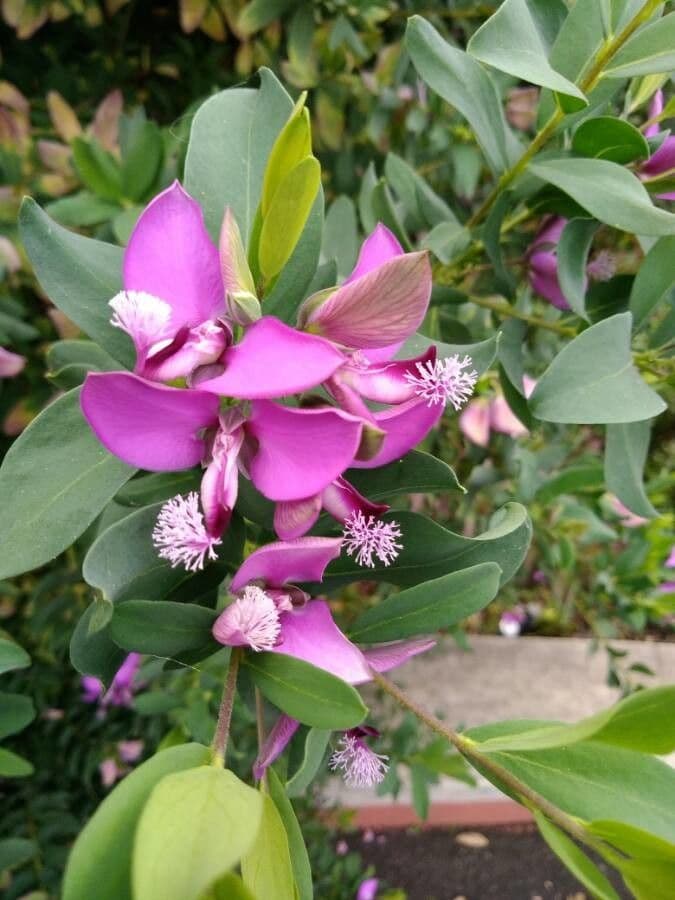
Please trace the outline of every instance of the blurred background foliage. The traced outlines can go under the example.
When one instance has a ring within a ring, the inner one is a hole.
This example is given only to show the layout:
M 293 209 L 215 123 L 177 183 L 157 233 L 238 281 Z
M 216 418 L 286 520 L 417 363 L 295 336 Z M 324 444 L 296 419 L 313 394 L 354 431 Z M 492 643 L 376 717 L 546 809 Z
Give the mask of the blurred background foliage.
M 438 283 L 425 332 L 453 344 L 489 339 L 501 320 L 488 303 L 470 301 L 503 295 L 503 271 L 483 254 L 447 271 L 455 234 L 437 229 L 450 218 L 464 223 L 481 201 L 489 176 L 469 126 L 418 78 L 401 43 L 408 15 L 421 14 L 461 47 L 498 5 L 462 0 L 324 0 L 169 0 L 165 2 L 0 0 L 0 345 L 27 358 L 18 376 L 0 380 L 0 453 L 59 389 L 71 386 L 48 349 L 56 339 L 78 337 L 77 329 L 49 303 L 34 279 L 17 238 L 16 217 L 21 198 L 30 193 L 64 226 L 123 245 L 144 203 L 181 174 L 191 120 L 198 103 L 218 89 L 248 81 L 260 66 L 270 66 L 295 93 L 307 88 L 328 208 L 322 261 L 335 261 L 340 277 L 351 270 L 362 235 L 381 219 L 409 246 L 424 243 L 435 251 Z M 672 419 L 656 420 L 645 477 L 646 496 L 661 515 L 646 521 L 630 513 L 607 491 L 601 457 L 602 429 L 537 423 L 531 432 L 512 415 L 484 442 L 467 420 L 448 415 L 433 440 L 434 451 L 454 467 L 467 493 L 413 498 L 417 507 L 461 534 L 481 533 L 495 510 L 511 499 L 525 503 L 534 521 L 534 540 L 525 566 L 491 606 L 453 636 L 462 645 L 473 632 L 516 629 L 550 635 L 588 634 L 608 649 L 608 680 L 628 692 L 650 676 L 610 643 L 616 637 L 672 638 L 675 612 L 672 571 L 665 566 L 673 545 Z M 80 546 L 42 570 L 0 585 L 0 641 L 4 631 L 27 650 L 33 666 L 5 673 L 1 689 L 32 697 L 34 723 L 10 736 L 6 747 L 31 761 L 34 775 L 0 784 L 3 817 L 0 840 L 1 875 L 6 897 L 55 896 L 69 843 L 106 790 L 105 780 L 126 770 L 119 742 L 142 741 L 141 760 L 163 741 L 210 738 L 222 670 L 165 669 L 146 659 L 135 681 L 142 687 L 131 708 L 110 708 L 103 717 L 81 699 L 80 679 L 68 661 L 68 646 L 75 623 L 92 598 L 78 577 Z M 535 214 L 514 223 L 502 250 L 532 321 L 525 346 L 524 369 L 535 379 L 560 349 L 560 313 L 529 290 L 527 250 L 546 211 L 566 212 L 559 195 L 542 199 Z M 357 854 L 336 855 L 322 825 L 303 812 L 320 897 L 351 897 L 363 875 Z M 594 285 L 597 309 L 627 297 L 642 252 L 633 237 L 601 227 L 593 247 L 611 251 L 617 271 L 610 281 Z M 387 737 L 386 752 L 425 771 L 430 783 L 440 771 L 466 777 L 460 765 L 420 742 L 410 721 Z M 508 119 L 514 130 L 533 135 L 538 91 L 497 73 Z M 643 376 L 673 400 L 672 368 L 650 354 L 666 318 L 674 316 L 672 302 L 645 329 L 640 365 Z M 246 772 L 255 751 L 254 715 L 242 712 L 235 733 L 235 763 Z M 647 120 L 647 102 L 664 78 L 642 86 L 642 98 L 620 98 L 619 107 L 638 128 Z M 474 410 L 486 409 L 509 383 L 494 369 L 481 378 Z M 365 582 L 340 600 L 345 620 L 375 592 Z M 511 320 L 515 339 L 523 322 Z

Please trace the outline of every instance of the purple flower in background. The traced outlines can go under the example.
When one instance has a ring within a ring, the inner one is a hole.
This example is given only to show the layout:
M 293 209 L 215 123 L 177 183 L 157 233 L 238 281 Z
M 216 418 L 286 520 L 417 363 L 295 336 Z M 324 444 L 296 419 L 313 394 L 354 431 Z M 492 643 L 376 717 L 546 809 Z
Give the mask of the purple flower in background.
M 469 403 L 458 419 L 461 432 L 474 443 L 482 447 L 488 447 L 491 432 L 497 432 L 505 434 L 515 439 L 529 433 L 527 429 L 511 410 L 503 394 L 499 392 L 494 398 L 479 397 Z M 536 385 L 536 381 L 525 374 L 523 381 L 524 395 L 529 398 Z
M 376 753 L 366 743 L 365 738 L 379 736 L 377 730 L 368 726 L 360 726 L 344 732 L 338 743 L 338 748 L 332 755 L 329 762 L 330 769 L 334 771 L 341 771 L 346 784 L 350 787 L 371 787 L 382 782 L 389 768 L 386 755 Z
M 675 592 L 675 581 L 670 580 L 662 582 L 658 589 L 658 593 L 671 593 Z M 675 544 L 671 549 L 671 550 L 669 555 L 664 563 L 664 567 L 669 568 L 675 568 Z
M 98 703 L 99 713 L 103 715 L 109 706 L 131 706 L 135 690 L 134 682 L 137 671 L 141 663 L 142 656 L 137 653 L 129 653 L 116 673 L 107 691 L 100 680 L 92 676 L 83 676 L 81 683 L 83 690 L 82 700 L 87 703 Z
M 119 766 L 117 761 L 114 757 L 110 757 L 103 760 L 99 765 L 99 772 L 103 786 L 107 788 L 112 787 L 125 774 L 125 770 Z
M 529 274 L 530 285 L 534 291 L 559 309 L 567 311 L 570 307 L 560 287 L 557 268 L 557 245 L 568 220 L 561 217 L 551 216 L 546 219 L 531 244 L 528 252 Z M 606 281 L 613 277 L 616 268 L 613 257 L 605 251 L 601 251 L 587 264 L 586 273 L 592 279 L 598 281 Z
M 12 352 L 4 348 L 0 347 L 0 378 L 9 378 L 17 376 L 23 369 L 26 363 L 26 358 L 18 354 Z
M 639 527 L 650 521 L 646 518 L 638 515 L 629 510 L 615 495 L 610 495 L 609 504 L 613 511 L 620 517 L 621 523 L 624 527 L 632 528 Z
M 379 886 L 379 879 L 372 877 L 364 880 L 360 885 L 357 891 L 356 900 L 376 900 L 376 898 Z
M 660 146 L 640 168 L 640 176 L 644 179 L 655 178 L 668 172 L 672 171 L 675 177 L 675 135 L 668 135 Z M 657 117 L 663 112 L 663 90 L 658 90 L 654 96 L 649 111 L 649 119 Z M 660 127 L 657 122 L 645 129 L 645 137 L 652 137 L 659 133 Z M 657 195 L 658 199 L 675 200 L 675 192 L 667 192 Z

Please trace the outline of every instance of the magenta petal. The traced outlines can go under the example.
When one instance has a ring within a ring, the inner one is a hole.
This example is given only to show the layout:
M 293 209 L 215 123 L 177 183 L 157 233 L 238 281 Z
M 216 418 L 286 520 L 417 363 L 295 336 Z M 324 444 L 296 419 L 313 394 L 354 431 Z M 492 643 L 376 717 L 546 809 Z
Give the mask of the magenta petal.
M 86 419 L 101 443 L 112 453 L 130 465 L 153 471 L 171 471 L 189 468 L 200 462 L 204 454 L 204 441 L 197 435 L 201 429 L 217 423 L 219 400 L 213 395 L 197 391 L 190 391 L 149 383 L 132 373 L 89 373 L 81 393 L 81 406 Z
M 430 297 L 432 284 L 430 263 L 426 252 L 417 252 L 395 257 L 357 279 L 341 286 L 320 303 L 310 297 L 300 310 L 299 321 L 300 327 L 347 347 L 377 349 L 404 340 L 417 330 L 426 313 Z
M 363 366 L 347 364 L 337 373 L 336 378 L 350 386 L 366 399 L 381 403 L 402 403 L 415 397 L 419 386 L 406 380 L 406 375 L 420 376 L 416 365 L 435 361 L 437 353 L 436 348 L 432 343 L 425 353 L 413 359 L 392 361 L 385 363 Z
M 474 443 L 482 447 L 488 447 L 490 435 L 490 402 L 484 398 L 477 398 L 469 403 L 459 416 L 458 424 L 462 433 Z
M 378 348 L 370 348 L 363 354 L 370 363 L 384 363 L 394 358 L 404 345 L 405 341 L 399 341 L 393 344 Z
M 200 382 L 199 387 L 220 395 L 248 399 L 265 399 L 282 397 L 313 388 L 325 381 L 344 361 L 344 355 L 328 341 L 299 331 L 286 325 L 274 317 L 265 316 L 249 327 L 241 341 L 226 351 L 222 358 L 225 370 L 222 374 L 212 379 Z
M 257 488 L 268 498 L 277 501 L 300 499 L 319 493 L 348 467 L 357 451 L 361 439 L 362 423 L 360 419 L 335 409 L 299 409 L 286 407 L 264 400 L 256 400 L 251 403 L 251 414 L 246 426 L 247 433 L 258 441 L 258 448 L 249 465 L 250 477 Z
M 413 657 L 430 649 L 436 645 L 436 640 L 421 638 L 383 644 L 362 651 L 369 665 L 377 672 L 385 672 L 403 664 Z
M 14 377 L 22 371 L 26 363 L 25 357 L 0 347 L 0 378 Z
M 351 684 L 360 684 L 370 680 L 372 676 L 363 654 L 339 629 L 333 619 L 327 601 L 315 600 L 296 610 L 281 614 L 281 634 L 280 641 L 272 651 L 300 659 L 320 668 Z
M 323 491 L 322 499 L 325 510 L 338 521 L 344 523 L 349 516 L 357 512 L 361 512 L 365 515 L 380 516 L 390 508 L 387 504 L 380 504 L 374 503 L 362 495 L 345 478 L 339 477 Z
M 344 282 L 346 284 L 359 278 L 393 258 L 404 254 L 404 250 L 395 236 L 384 224 L 378 223 L 374 230 L 364 241 L 361 247 L 356 265 L 354 269 Z
M 305 537 L 287 542 L 276 542 L 265 545 L 252 553 L 246 558 L 233 578 L 231 585 L 232 592 L 239 591 L 250 582 L 261 581 L 268 587 L 281 587 L 286 584 L 308 581 L 321 581 L 326 567 L 331 561 L 340 555 L 342 538 Z
M 509 437 L 516 438 L 528 434 L 528 430 L 512 412 L 504 396 L 496 396 L 490 404 L 490 423 L 493 430 L 511 436 Z
M 561 290 L 558 279 L 557 268 L 557 256 L 551 251 L 536 251 L 530 258 L 529 280 L 533 290 L 542 297 L 546 299 L 557 308 L 563 310 L 570 309 L 569 304 Z
M 261 780 L 266 770 L 283 752 L 297 730 L 300 723 L 286 714 L 282 714 L 273 727 L 264 742 L 253 765 L 253 775 L 256 780 Z
M 355 460 L 352 465 L 356 468 L 375 468 L 402 457 L 421 442 L 443 414 L 444 408 L 442 404 L 428 405 L 426 401 L 416 399 L 374 415 L 378 426 L 386 431 L 380 451 L 372 458 L 364 461 Z
M 281 540 L 289 541 L 302 536 L 314 525 L 321 511 L 321 495 L 317 494 L 311 497 L 298 500 L 276 503 L 274 515 L 274 530 Z
M 176 180 L 172 186 L 161 193 L 144 209 L 132 233 L 124 255 L 123 274 L 124 289 L 144 291 L 168 303 L 172 310 L 171 324 L 176 330 L 185 325 L 192 327 L 224 313 L 224 290 L 220 270 L 218 250 L 206 231 L 201 208 L 184 190 Z
M 650 103 L 649 110 L 649 119 L 656 118 L 662 113 L 664 104 L 663 101 L 663 92 L 660 88 L 655 93 Z M 658 134 L 660 127 L 659 123 L 654 123 L 647 128 L 644 133 L 646 137 L 652 137 L 657 134 Z

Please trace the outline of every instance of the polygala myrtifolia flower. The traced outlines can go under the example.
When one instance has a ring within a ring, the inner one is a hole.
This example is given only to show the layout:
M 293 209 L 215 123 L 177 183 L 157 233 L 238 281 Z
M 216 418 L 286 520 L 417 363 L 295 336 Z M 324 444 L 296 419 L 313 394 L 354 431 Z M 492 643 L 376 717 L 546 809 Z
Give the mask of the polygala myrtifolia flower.
M 404 253 L 394 236 L 380 224 L 364 243 L 355 270 L 342 286 L 304 302 L 296 329 L 271 316 L 262 316 L 240 237 L 231 212 L 226 211 L 218 250 L 206 231 L 200 206 L 176 183 L 152 201 L 139 218 L 123 257 L 123 291 L 112 300 L 113 324 L 128 332 L 136 348 L 135 372 L 89 373 L 82 392 L 82 410 L 101 443 L 127 463 L 151 471 L 176 471 L 200 464 L 204 470 L 200 492 L 171 499 L 161 511 L 152 536 L 160 556 L 193 572 L 213 557 L 236 504 L 239 474 L 247 476 L 264 496 L 276 502 L 275 529 L 283 540 L 302 536 L 312 527 L 323 507 L 345 526 L 346 548 L 362 565 L 391 564 L 401 547 L 398 525 L 379 519 L 387 507 L 364 499 L 342 476 L 347 467 L 376 467 L 403 456 L 427 435 L 449 401 L 457 410 L 470 394 L 477 378 L 468 357 L 437 360 L 435 346 L 413 360 L 399 361 L 391 359 L 423 319 L 431 291 L 430 268 L 426 253 Z M 337 406 L 306 392 L 323 385 Z M 185 379 L 186 389 L 157 383 Z M 368 400 L 388 406 L 372 412 Z M 291 406 L 271 401 L 295 397 Z
M 104 716 L 109 706 L 131 706 L 137 687 L 135 683 L 136 674 L 140 666 L 142 658 L 139 653 L 129 653 L 117 671 L 107 691 L 101 681 L 96 677 L 87 675 L 82 677 L 81 682 L 83 691 L 82 700 L 87 703 L 97 703 L 99 716 Z
M 672 173 L 675 168 L 675 135 L 668 134 L 659 147 L 641 166 L 639 173 L 642 179 L 652 179 L 668 173 Z M 663 90 L 657 90 L 650 106 L 649 115 L 650 119 L 657 118 L 663 112 L 664 106 Z M 652 138 L 659 134 L 660 127 L 658 123 L 654 123 L 646 128 L 645 133 L 646 138 Z M 675 200 L 675 192 L 666 190 L 665 192 L 655 195 L 660 199 Z

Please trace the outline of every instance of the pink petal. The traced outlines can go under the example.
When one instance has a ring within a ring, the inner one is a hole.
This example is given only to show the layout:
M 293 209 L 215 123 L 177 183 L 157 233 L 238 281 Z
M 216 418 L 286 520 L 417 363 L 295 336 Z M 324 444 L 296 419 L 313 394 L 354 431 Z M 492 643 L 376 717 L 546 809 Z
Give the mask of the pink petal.
M 360 419 L 335 409 L 299 409 L 286 407 L 264 400 L 254 400 L 251 405 L 251 414 L 246 426 L 247 433 L 258 441 L 258 449 L 249 465 L 250 477 L 257 488 L 268 498 L 277 501 L 300 499 L 319 493 L 348 467 L 357 451 L 361 439 L 362 423 Z
M 419 375 L 417 365 L 435 361 L 437 353 L 435 345 L 432 344 L 426 352 L 417 358 L 364 366 L 347 364 L 336 374 L 336 378 L 352 387 L 363 397 L 369 400 L 382 403 L 401 403 L 416 397 L 417 386 L 406 379 L 406 374 Z
M 658 150 L 642 165 L 640 171 L 642 176 L 653 178 L 665 173 L 675 168 L 675 136 L 668 136 Z M 658 195 L 662 199 L 675 199 L 675 193 L 670 192 Z
M 205 452 L 204 441 L 197 435 L 201 429 L 217 423 L 219 400 L 213 395 L 197 391 L 190 391 L 149 383 L 132 373 L 89 373 L 81 393 L 81 406 L 86 419 L 101 443 L 112 453 L 131 465 L 152 471 L 171 471 L 189 468 L 200 462 Z
M 349 516 L 356 512 L 361 512 L 365 515 L 379 516 L 389 509 L 388 504 L 378 504 L 372 502 L 362 495 L 344 478 L 340 477 L 325 489 L 322 496 L 323 505 L 327 512 L 337 520 L 344 523 Z
M 483 398 L 479 398 L 470 402 L 460 415 L 458 422 L 461 431 L 471 441 L 481 447 L 487 447 L 489 443 L 490 431 L 490 402 Z
M 513 438 L 519 437 L 529 433 L 528 429 L 524 426 L 511 410 L 506 400 L 503 396 L 497 396 L 492 401 L 490 405 L 490 424 L 493 430 L 508 435 Z
M 543 245 L 549 244 L 555 246 L 559 241 L 568 220 L 562 217 L 556 216 L 550 216 L 545 219 L 537 234 L 532 242 L 530 252 Z M 542 249 L 548 249 L 543 246 Z
M 561 310 L 570 309 L 569 304 L 561 290 L 558 279 L 557 270 L 557 256 L 551 251 L 537 251 L 530 258 L 529 280 L 533 291 Z
M 662 113 L 664 104 L 663 101 L 663 90 L 657 90 L 652 99 L 649 108 L 649 119 L 656 118 Z M 646 137 L 651 137 L 659 133 L 660 127 L 659 123 L 654 123 L 647 128 L 644 133 Z
M 370 666 L 377 672 L 386 672 L 403 664 L 413 657 L 430 649 L 436 645 L 436 641 L 428 639 L 414 639 L 394 642 L 373 647 L 363 651 L 363 655 Z
M 417 252 L 395 257 L 357 279 L 343 285 L 318 304 L 313 303 L 311 296 L 300 309 L 299 326 L 345 346 L 355 348 L 380 348 L 404 340 L 417 330 L 426 313 L 430 297 L 432 284 L 430 263 L 426 252 Z
M 266 738 L 253 765 L 253 772 L 255 780 L 261 780 L 266 770 L 283 752 L 297 730 L 300 722 L 283 713 L 278 719 Z
M 444 409 L 441 404 L 428 405 L 425 400 L 416 399 L 376 414 L 375 419 L 380 428 L 384 429 L 386 433 L 379 452 L 372 458 L 364 461 L 356 460 L 351 464 L 356 468 L 375 468 L 402 457 L 421 442 L 443 414 Z
M 14 377 L 22 371 L 26 363 L 26 358 L 20 355 L 0 347 L 0 378 Z
M 359 278 L 393 258 L 404 254 L 404 250 L 395 236 L 384 224 L 378 223 L 374 230 L 363 242 L 355 268 L 343 283 L 346 284 Z
M 675 544 L 671 549 L 670 553 L 664 564 L 665 567 L 671 568 L 675 568 Z
M 333 619 L 327 601 L 315 600 L 296 610 L 281 614 L 281 639 L 272 651 L 300 659 L 320 668 L 351 684 L 360 684 L 370 680 L 372 676 L 363 654 L 339 629 Z
M 231 592 L 237 592 L 251 582 L 261 580 L 267 587 L 281 587 L 286 584 L 308 581 L 321 581 L 326 567 L 331 561 L 340 555 L 342 538 L 306 537 L 287 542 L 276 542 L 267 544 L 250 554 L 243 563 L 233 578 L 231 585 Z
M 265 316 L 248 328 L 242 340 L 226 351 L 222 358 L 225 370 L 221 375 L 199 383 L 199 388 L 224 396 L 248 399 L 265 399 L 282 397 L 313 388 L 325 381 L 344 361 L 344 355 L 328 341 L 299 331 L 270 316 Z
M 322 505 L 321 495 L 318 494 L 308 498 L 292 501 L 281 502 L 276 504 L 274 514 L 274 530 L 281 540 L 289 541 L 302 536 L 314 525 L 320 514 Z
M 372 364 L 387 362 L 395 357 L 404 345 L 405 341 L 399 341 L 393 344 L 378 348 L 370 348 L 362 354 Z
M 171 325 L 176 331 L 186 325 L 191 327 L 224 313 L 224 291 L 220 271 L 218 251 L 206 231 L 201 208 L 184 190 L 176 180 L 172 186 L 158 195 L 143 211 L 132 233 L 124 255 L 123 274 L 124 289 L 144 291 L 168 303 L 172 309 Z

